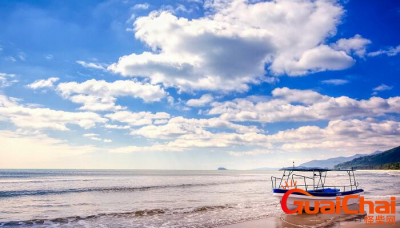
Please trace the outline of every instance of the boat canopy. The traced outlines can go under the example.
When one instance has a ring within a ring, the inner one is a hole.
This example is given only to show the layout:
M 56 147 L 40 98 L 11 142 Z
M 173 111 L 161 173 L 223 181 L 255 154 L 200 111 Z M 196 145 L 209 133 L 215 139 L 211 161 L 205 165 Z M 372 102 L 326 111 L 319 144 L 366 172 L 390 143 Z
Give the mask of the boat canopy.
M 298 166 L 300 167 L 285 167 L 278 170 L 281 171 L 291 171 L 308 172 L 319 172 L 336 171 L 357 171 L 354 169 L 330 169 L 315 167 L 304 167 Z
M 355 178 L 354 169 L 331 169 L 316 167 L 305 167 L 299 166 L 297 167 L 293 165 L 292 167 L 285 167 L 279 170 L 284 172 L 283 173 L 281 178 L 271 176 L 272 186 L 275 192 L 276 189 L 287 190 L 291 188 L 304 188 L 306 191 L 324 189 L 328 188 L 332 188 L 336 190 L 343 190 L 340 192 L 352 191 L 358 189 L 358 183 Z M 337 186 L 329 186 L 325 185 L 326 176 L 328 171 L 343 171 L 347 172 L 349 179 L 349 185 Z M 309 172 L 312 174 L 307 174 L 307 176 L 297 174 L 296 172 Z M 301 182 L 297 185 L 297 181 Z

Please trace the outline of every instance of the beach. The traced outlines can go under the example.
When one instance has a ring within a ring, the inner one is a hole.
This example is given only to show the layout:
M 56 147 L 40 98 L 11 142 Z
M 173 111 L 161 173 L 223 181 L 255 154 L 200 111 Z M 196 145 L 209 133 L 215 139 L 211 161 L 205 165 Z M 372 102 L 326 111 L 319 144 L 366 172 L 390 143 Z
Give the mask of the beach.
M 317 227 L 348 228 L 371 227 L 371 225 L 367 225 L 364 219 L 366 215 L 373 215 L 368 213 L 360 214 L 347 214 L 343 212 L 340 214 L 322 214 L 320 213 L 312 215 L 308 214 L 304 214 L 298 215 L 299 214 L 290 215 L 282 213 L 280 215 L 272 216 L 268 218 L 250 221 L 242 223 L 234 224 L 221 227 L 223 228 L 251 228 L 274 227 L 278 228 L 285 227 L 289 228 L 304 227 Z M 396 204 L 397 205 L 396 210 L 397 214 L 394 215 L 396 219 L 394 224 L 388 224 L 387 226 L 392 227 L 400 227 L 400 214 L 398 214 L 400 208 L 399 206 L 399 201 L 397 201 Z M 349 208 L 351 210 L 356 210 L 360 207 L 357 203 L 356 205 L 350 205 Z M 392 214 L 384 214 L 385 217 Z M 366 207 L 366 212 L 368 212 L 368 207 Z M 373 214 L 374 218 L 378 214 Z M 384 227 L 387 225 L 382 225 Z
M 285 227 L 289 228 L 302 227 L 324 227 L 339 228 L 337 227 L 344 228 L 352 228 L 371 227 L 371 225 L 366 225 L 365 221 L 360 217 L 356 216 L 352 218 L 342 218 L 334 220 L 328 219 L 329 223 L 324 222 L 324 219 L 319 218 L 317 216 L 313 216 L 318 218 L 312 219 L 311 217 L 307 219 L 303 218 L 298 218 L 288 222 L 279 217 L 273 217 L 262 219 L 250 221 L 242 223 L 234 224 L 221 227 L 222 228 L 254 228 L 277 227 Z M 387 225 L 387 227 L 400 227 L 400 215 L 396 213 L 396 218 L 395 225 Z M 385 227 L 385 225 L 382 226 Z
M 155 170 L 0 170 L 0 227 L 127 227 L 140 228 L 169 227 L 180 228 L 191 227 L 195 228 L 210 227 L 235 228 L 244 227 L 254 228 L 261 227 L 362 227 L 364 223 L 363 216 L 333 216 L 318 214 L 297 216 L 284 214 L 280 207 L 279 201 L 272 196 L 270 179 L 271 175 L 280 175 L 278 171 L 177 171 Z M 397 187 L 400 183 L 399 172 L 389 171 L 358 171 L 357 180 L 365 191 L 365 197 L 370 200 L 386 200 L 392 196 L 399 198 L 400 191 Z M 345 181 L 347 177 L 341 173 L 331 172 L 331 179 L 337 184 L 341 181 Z M 397 200 L 397 212 L 400 204 Z
M 224 226 L 221 228 L 255 228 L 278 227 L 285 227 L 289 228 L 293 227 L 330 227 L 335 228 L 339 227 L 344 228 L 354 228 L 371 227 L 371 225 L 366 225 L 364 221 L 361 219 L 356 219 L 340 221 L 335 222 L 329 225 L 323 226 L 317 226 L 314 224 L 303 224 L 299 223 L 296 225 L 291 224 L 282 222 L 279 218 L 272 217 L 270 218 L 262 219 L 258 220 L 250 221 L 242 223 Z M 398 219 L 397 218 L 395 225 L 387 225 L 387 227 L 400 227 L 400 220 Z M 385 227 L 384 225 L 381 227 Z

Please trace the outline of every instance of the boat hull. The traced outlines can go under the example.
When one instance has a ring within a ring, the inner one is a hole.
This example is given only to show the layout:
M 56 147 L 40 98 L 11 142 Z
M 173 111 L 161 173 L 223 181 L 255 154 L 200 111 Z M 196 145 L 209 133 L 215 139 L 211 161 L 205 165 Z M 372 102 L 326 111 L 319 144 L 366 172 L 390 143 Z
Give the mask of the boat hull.
M 320 207 L 329 204 L 321 204 L 320 200 L 321 201 L 332 201 L 336 203 L 336 197 L 340 197 L 342 202 L 343 198 L 346 196 L 351 195 L 355 195 L 360 196 L 365 192 L 361 189 L 345 192 L 340 192 L 328 194 L 318 194 L 311 192 L 310 193 L 315 196 L 314 197 L 306 196 L 308 195 L 298 194 L 292 194 L 288 197 L 287 202 L 287 206 L 289 210 L 293 210 L 297 208 L 297 205 L 294 204 L 295 201 L 309 201 L 309 207 L 311 208 L 315 208 L 315 202 L 319 200 L 318 206 Z M 281 201 L 284 194 L 287 190 L 275 189 L 274 190 L 273 196 L 277 198 Z M 358 204 L 359 200 L 359 196 L 358 198 L 352 198 L 347 201 L 347 205 Z

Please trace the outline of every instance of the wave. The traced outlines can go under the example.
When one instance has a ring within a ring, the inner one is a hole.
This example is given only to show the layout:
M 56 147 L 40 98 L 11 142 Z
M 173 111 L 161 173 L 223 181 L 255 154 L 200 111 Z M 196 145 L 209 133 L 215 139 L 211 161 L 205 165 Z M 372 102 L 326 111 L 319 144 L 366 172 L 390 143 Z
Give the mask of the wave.
M 53 195 L 74 193 L 97 192 L 125 192 L 144 191 L 157 189 L 174 188 L 183 188 L 196 187 L 211 186 L 220 185 L 235 184 L 257 182 L 265 182 L 265 180 L 245 180 L 241 181 L 229 182 L 211 183 L 191 184 L 169 185 L 164 185 L 133 187 L 114 187 L 92 188 L 75 188 L 67 189 L 45 190 L 32 190 L 10 191 L 0 191 L 0 198 L 16 197 L 29 196 L 34 196 Z
M 84 216 L 73 216 L 65 217 L 50 219 L 36 219 L 21 221 L 16 221 L 0 222 L 0 227 L 15 227 L 19 226 L 22 227 L 39 225 L 52 224 L 66 224 L 74 222 L 78 222 L 82 220 L 86 220 L 97 219 L 102 217 L 119 218 L 130 218 L 148 216 L 153 216 L 167 214 L 165 215 L 180 214 L 186 214 L 201 213 L 209 211 L 220 210 L 231 208 L 233 208 L 238 205 L 215 205 L 213 206 L 203 206 L 192 208 L 186 208 L 164 209 L 155 209 L 141 210 L 126 212 L 102 213 L 94 215 Z
M 6 184 L 17 184 L 34 183 L 50 183 L 67 182 L 86 182 L 103 181 L 107 179 L 83 179 L 71 180 L 67 179 L 53 180 L 21 180 L 15 181 L 13 180 L 9 181 L 6 179 L 4 180 L 0 180 L 0 185 L 1 183 Z

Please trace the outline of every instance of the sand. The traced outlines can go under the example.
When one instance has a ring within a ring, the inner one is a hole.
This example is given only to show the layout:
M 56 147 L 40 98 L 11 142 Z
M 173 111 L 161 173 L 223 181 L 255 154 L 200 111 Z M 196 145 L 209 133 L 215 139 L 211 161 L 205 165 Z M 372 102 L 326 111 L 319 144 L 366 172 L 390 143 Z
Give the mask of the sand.
M 283 214 L 278 217 L 271 217 L 263 219 L 245 222 L 221 227 L 222 228 L 284 228 L 294 228 L 296 227 L 309 228 L 313 227 L 348 228 L 371 227 L 370 225 L 366 225 L 364 219 L 363 219 L 365 215 L 350 215 L 346 214 L 336 215 L 319 214 L 313 215 L 289 215 Z M 373 225 L 372 227 L 379 227 L 385 228 L 386 227 L 400 227 L 400 214 L 396 214 L 396 221 L 395 225 Z
M 379 228 L 400 227 L 400 211 L 398 205 L 396 208 L 395 220 L 395 225 L 366 225 L 364 218 L 367 214 L 347 214 L 342 211 L 341 214 L 324 214 L 320 213 L 316 214 L 294 214 L 290 215 L 283 213 L 263 219 L 245 222 L 221 227 L 222 228 L 294 228 L 298 227 L 305 228 L 318 227 L 341 228 L 348 228 L 371 227 Z M 351 210 L 358 210 L 359 206 L 358 204 L 354 204 L 347 207 Z M 376 214 L 370 214 L 375 216 Z M 368 212 L 368 209 L 365 210 Z
M 308 223 L 308 225 L 300 223 L 297 223 L 297 225 L 287 223 L 279 218 L 275 217 L 268 218 L 241 223 L 220 227 L 223 228 L 279 228 L 283 227 L 288 228 L 293 228 L 298 227 L 307 228 L 316 227 L 345 228 L 354 228 L 371 227 L 370 225 L 366 225 L 363 219 L 356 219 L 349 221 L 340 221 L 334 222 L 330 224 L 318 224 L 320 225 Z M 400 227 L 400 220 L 396 218 L 396 225 L 376 225 L 372 226 L 377 228 L 380 227 L 384 228 L 395 227 Z

